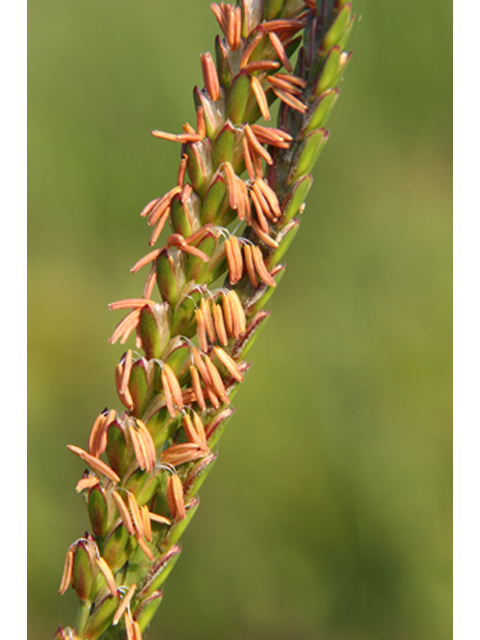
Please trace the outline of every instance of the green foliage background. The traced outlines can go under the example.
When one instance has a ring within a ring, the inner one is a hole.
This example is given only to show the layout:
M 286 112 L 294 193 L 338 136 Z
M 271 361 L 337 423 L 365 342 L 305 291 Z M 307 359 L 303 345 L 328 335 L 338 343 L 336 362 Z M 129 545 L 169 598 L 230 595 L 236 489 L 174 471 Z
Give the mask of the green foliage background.
M 358 20 L 349 45 L 355 51 L 328 127 L 333 132 L 318 164 L 299 235 L 287 255 L 288 271 L 271 301 L 272 317 L 249 356 L 254 365 L 234 401 L 238 409 L 220 443 L 220 459 L 201 491 L 201 507 L 185 535 L 183 555 L 166 584 L 164 601 L 146 638 L 212 640 L 445 640 L 451 637 L 451 148 L 452 6 L 445 0 L 354 0 Z M 124 348 L 106 343 L 121 315 L 107 310 L 107 302 L 140 294 L 145 274 L 129 275 L 129 267 L 147 251 L 149 232 L 139 213 L 145 204 L 175 184 L 180 147 L 150 137 L 153 127 L 179 133 L 184 121 L 194 121 L 192 86 L 202 83 L 198 54 L 212 49 L 217 26 L 207 1 L 130 0 L 29 1 L 29 638 L 51 638 L 59 622 L 73 625 L 77 601 L 72 591 L 61 598 L 57 593 L 66 548 L 89 527 L 86 511 L 74 488 L 84 465 L 65 449 L 69 442 L 85 447 L 91 423 L 105 405 L 121 408 L 114 391 L 114 367 Z

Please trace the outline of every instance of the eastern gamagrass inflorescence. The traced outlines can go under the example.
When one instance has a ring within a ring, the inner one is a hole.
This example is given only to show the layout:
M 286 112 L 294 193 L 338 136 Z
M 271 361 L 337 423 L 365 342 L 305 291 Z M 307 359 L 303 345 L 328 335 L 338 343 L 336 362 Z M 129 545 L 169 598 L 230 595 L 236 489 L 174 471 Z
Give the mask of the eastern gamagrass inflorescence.
M 75 628 L 59 626 L 55 640 L 139 640 L 162 600 L 162 586 L 182 550 L 178 541 L 198 507 L 197 491 L 217 458 L 216 444 L 232 412 L 231 399 L 249 366 L 244 357 L 269 315 L 264 307 L 284 271 L 283 256 L 298 229 L 305 199 L 312 182 L 311 171 L 327 139 L 324 124 L 338 96 L 337 86 L 351 55 L 343 51 L 354 20 L 350 3 L 343 0 L 241 0 L 236 7 L 222 2 L 210 5 L 224 35 L 215 42 L 216 64 L 209 52 L 200 57 L 205 88 L 195 88 L 196 126 L 185 124 L 180 135 L 153 130 L 153 136 L 182 144 L 176 187 L 147 204 L 141 213 L 151 228 L 150 247 L 154 247 L 168 222 L 172 231 L 162 248 L 154 248 L 131 268 L 134 273 L 147 266 L 148 273 L 141 297 L 113 302 L 110 309 L 129 311 L 116 328 L 109 342 L 125 343 L 134 332 L 136 350 L 128 349 L 117 365 L 114 376 L 123 411 L 104 410 L 93 423 L 87 449 L 68 446 L 88 467 L 76 487 L 86 500 L 92 531 L 72 544 L 67 551 L 59 593 L 72 586 L 81 602 Z M 279 100 L 277 127 L 256 123 L 261 118 L 269 124 L 271 104 Z M 290 60 L 297 53 L 295 68 Z

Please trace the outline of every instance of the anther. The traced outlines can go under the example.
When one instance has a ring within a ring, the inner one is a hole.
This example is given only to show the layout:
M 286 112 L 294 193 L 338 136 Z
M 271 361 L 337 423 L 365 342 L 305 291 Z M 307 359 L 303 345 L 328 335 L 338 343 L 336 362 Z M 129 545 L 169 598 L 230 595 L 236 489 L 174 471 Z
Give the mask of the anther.
M 129 605 L 132 598 L 136 590 L 136 585 L 135 583 L 130 586 L 127 592 L 124 596 L 120 604 L 115 613 L 114 617 L 112 621 L 112 625 L 116 626 L 120 620 L 121 616 L 122 616 Z M 123 591 L 127 587 L 119 587 L 118 590 Z

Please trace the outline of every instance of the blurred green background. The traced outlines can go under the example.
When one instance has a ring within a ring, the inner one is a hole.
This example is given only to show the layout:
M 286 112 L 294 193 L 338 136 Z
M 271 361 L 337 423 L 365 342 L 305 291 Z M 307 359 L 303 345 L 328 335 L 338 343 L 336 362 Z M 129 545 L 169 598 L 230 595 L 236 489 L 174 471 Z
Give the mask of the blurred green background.
M 301 229 L 287 256 L 288 270 L 271 303 L 272 317 L 248 357 L 254 364 L 236 399 L 237 412 L 220 442 L 220 458 L 201 491 L 201 507 L 184 537 L 183 555 L 166 584 L 164 601 L 146 637 L 150 639 L 241 640 L 443 640 L 451 637 L 451 246 L 452 170 L 451 149 L 452 5 L 446 0 L 354 0 L 357 22 L 349 44 L 355 52 L 342 84 L 342 95 L 327 126 L 333 134 L 316 168 Z M 198 54 L 212 48 L 217 25 L 207 0 L 81 0 L 30 0 L 29 11 L 29 638 L 50 639 L 59 623 L 74 624 L 77 603 L 73 592 L 57 596 L 65 550 L 89 527 L 85 507 L 74 489 L 84 467 L 65 447 L 69 442 L 85 447 L 92 422 L 105 405 L 119 407 L 112 374 L 123 347 L 106 342 L 122 314 L 107 311 L 107 302 L 140 294 L 145 274 L 131 275 L 128 268 L 148 249 L 149 230 L 138 214 L 145 204 L 175 184 L 180 147 L 150 137 L 151 128 L 180 132 L 182 123 L 194 120 L 192 87 L 202 83 Z

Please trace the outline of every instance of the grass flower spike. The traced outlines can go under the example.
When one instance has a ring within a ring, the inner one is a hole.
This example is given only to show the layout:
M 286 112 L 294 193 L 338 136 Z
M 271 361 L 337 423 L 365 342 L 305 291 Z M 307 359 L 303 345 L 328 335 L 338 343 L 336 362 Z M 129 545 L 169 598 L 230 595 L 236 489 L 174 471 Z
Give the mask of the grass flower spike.
M 245 357 L 270 313 L 263 309 L 286 269 L 282 258 L 298 230 L 304 202 L 312 183 L 311 172 L 329 135 L 324 126 L 339 93 L 337 86 L 351 55 L 344 50 L 354 20 L 351 3 L 340 0 L 240 0 L 236 6 L 222 2 L 210 5 L 224 37 L 216 37 L 215 58 L 208 51 L 199 56 L 204 88 L 194 87 L 195 125 L 185 124 L 181 133 L 151 132 L 155 137 L 181 145 L 176 185 L 147 204 L 140 214 L 151 228 L 150 251 L 132 266 L 132 273 L 148 267 L 142 295 L 110 303 L 111 310 L 127 312 L 113 331 L 110 343 L 133 341 L 115 368 L 115 381 L 122 410 L 106 409 L 94 420 L 86 449 L 72 445 L 68 447 L 87 467 L 76 488 L 85 499 L 92 530 L 68 547 L 59 594 L 72 587 L 80 601 L 75 627 L 58 627 L 55 640 L 141 639 L 162 600 L 164 583 L 181 552 L 181 537 L 199 505 L 198 491 L 218 456 L 217 442 L 234 410 L 230 401 L 250 366 Z M 277 126 L 271 126 L 273 104 L 279 103 Z M 171 228 L 162 247 L 158 243 L 167 227 Z

